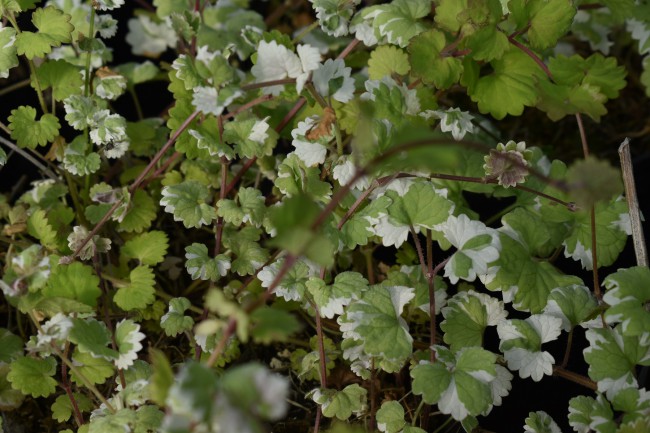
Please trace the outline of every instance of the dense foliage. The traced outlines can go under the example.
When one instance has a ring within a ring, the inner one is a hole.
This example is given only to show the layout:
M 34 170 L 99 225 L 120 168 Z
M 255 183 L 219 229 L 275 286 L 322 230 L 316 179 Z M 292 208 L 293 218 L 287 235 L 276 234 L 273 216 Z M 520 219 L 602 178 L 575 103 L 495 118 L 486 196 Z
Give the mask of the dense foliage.
M 8 170 L 22 155 L 40 178 L 20 191 L 0 195 L 3 316 L 0 345 L 0 431 L 14 431 L 22 414 L 44 414 L 21 420 L 33 431 L 97 433 L 138 432 L 241 432 L 326 430 L 340 432 L 369 431 L 417 433 L 455 427 L 477 432 L 496 406 L 506 404 L 513 387 L 549 380 L 559 389 L 572 382 L 584 387 L 558 414 L 533 406 L 527 419 L 507 419 L 507 431 L 558 433 L 562 424 L 579 433 L 638 433 L 650 431 L 650 392 L 643 383 L 650 360 L 650 271 L 640 252 L 639 264 L 616 262 L 638 223 L 638 214 L 627 210 L 635 195 L 610 162 L 591 156 L 583 119 L 600 122 L 626 85 L 626 69 L 609 50 L 623 44 L 648 67 L 650 47 L 650 4 L 628 0 L 397 0 L 382 4 L 352 0 L 279 1 L 251 6 L 247 0 L 142 0 L 126 6 L 124 0 L 0 0 L 0 96 L 11 113 L 0 121 L 0 162 Z M 533 110 L 556 122 L 569 120 L 583 140 L 571 144 L 584 154 L 575 162 L 557 160 L 551 143 L 540 147 L 507 133 L 506 123 Z M 113 62 L 114 36 L 125 28 L 133 62 Z M 34 105 L 10 96 L 25 86 L 33 87 Z M 149 85 L 163 82 L 168 93 L 152 96 Z M 650 84 L 650 73 L 642 72 L 639 85 Z M 644 245 L 636 230 L 635 245 Z

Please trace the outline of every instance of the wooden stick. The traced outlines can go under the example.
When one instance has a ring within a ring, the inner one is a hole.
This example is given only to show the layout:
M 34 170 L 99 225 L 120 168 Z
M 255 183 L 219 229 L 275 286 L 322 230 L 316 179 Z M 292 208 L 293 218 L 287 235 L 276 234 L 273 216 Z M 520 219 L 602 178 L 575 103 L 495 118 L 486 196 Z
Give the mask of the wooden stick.
M 625 193 L 630 215 L 631 228 L 636 259 L 639 266 L 648 266 L 648 259 L 646 246 L 641 221 L 641 217 L 633 172 L 633 168 L 629 145 L 629 139 L 625 138 L 618 150 L 621 163 L 622 172 L 625 188 Z

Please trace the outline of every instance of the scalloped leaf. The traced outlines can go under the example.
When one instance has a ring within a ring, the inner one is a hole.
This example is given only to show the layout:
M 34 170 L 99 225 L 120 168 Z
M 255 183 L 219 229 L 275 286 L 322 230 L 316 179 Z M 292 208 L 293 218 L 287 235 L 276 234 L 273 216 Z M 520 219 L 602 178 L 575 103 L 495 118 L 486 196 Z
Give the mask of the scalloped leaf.
M 53 357 L 49 357 L 44 359 L 28 357 L 23 357 L 13 361 L 10 365 L 10 370 L 7 376 L 8 381 L 11 382 L 13 388 L 33 397 L 47 397 L 56 391 L 57 381 L 51 377 L 55 375 L 57 363 Z
M 123 245 L 120 251 L 126 258 L 138 260 L 141 264 L 153 266 L 163 262 L 169 246 L 169 242 L 167 234 L 161 231 L 154 230 L 142 234 L 132 238 Z
M 525 320 L 514 319 L 500 322 L 497 326 L 497 331 L 501 341 L 499 347 L 504 354 L 510 370 L 518 371 L 521 378 L 531 377 L 536 382 L 540 381 L 544 375 L 552 375 L 552 368 L 555 360 L 550 353 L 541 350 L 541 344 L 557 339 L 561 332 L 561 320 L 556 317 L 539 314 L 532 315 Z
M 32 22 L 38 31 L 37 34 L 29 31 L 24 31 L 16 36 L 16 44 L 17 54 L 24 55 L 30 60 L 36 57 L 43 57 L 51 52 L 53 47 L 59 47 L 63 43 L 71 42 L 71 34 L 75 27 L 70 22 L 71 16 L 65 13 L 53 6 L 47 6 L 49 7 L 36 9 L 32 15 Z
M 165 207 L 165 211 L 173 214 L 175 221 L 182 221 L 186 228 L 198 228 L 204 225 L 209 225 L 217 215 L 214 207 L 206 203 L 211 197 L 209 189 L 204 185 L 196 181 L 191 180 L 187 180 L 178 184 L 164 187 L 162 191 L 162 197 L 159 203 Z
M 630 337 L 622 335 L 622 325 L 615 328 L 595 329 L 587 329 L 586 336 L 590 345 L 583 351 L 585 360 L 589 365 L 588 375 L 591 379 L 598 382 L 598 390 L 606 394 L 610 400 L 619 390 L 638 386 L 635 370 L 636 365 L 650 365 L 650 343 L 647 339 L 634 336 Z
M 178 298 L 174 298 L 169 301 L 169 307 L 167 312 L 160 318 L 160 324 L 166 335 L 171 336 L 175 336 L 186 331 L 191 330 L 194 325 L 194 320 L 190 317 L 183 314 L 191 305 L 190 301 L 186 298 L 180 297 Z
M 404 307 L 415 295 L 413 289 L 401 286 L 381 287 L 375 286 L 363 293 L 358 300 L 353 301 L 347 308 L 344 314 L 337 319 L 344 338 L 357 341 L 360 345 L 360 350 L 369 356 L 383 358 L 396 363 L 403 363 L 411 354 L 413 340 L 409 332 L 407 322 L 400 317 Z
M 455 354 L 442 346 L 433 346 L 437 356 L 436 363 L 423 362 L 414 367 L 410 372 L 413 379 L 413 394 L 422 395 L 423 400 L 429 404 L 438 404 L 438 408 L 442 413 L 449 414 L 456 420 L 462 420 L 470 416 L 475 416 L 488 412 L 493 403 L 492 393 L 490 383 L 496 379 L 497 373 L 495 365 L 497 355 L 478 347 L 465 347 Z
M 37 122 L 36 117 L 36 109 L 30 106 L 21 106 L 12 110 L 8 119 L 10 123 L 8 126 L 11 131 L 11 137 L 16 140 L 20 147 L 34 149 L 39 146 L 44 146 L 55 139 L 59 133 L 60 124 L 57 117 L 51 114 L 44 114 Z
M 117 306 L 126 311 L 137 309 L 143 309 L 154 302 L 155 298 L 155 278 L 152 269 L 148 266 L 138 266 L 131 271 L 129 277 L 129 283 L 118 288 L 113 298 L 113 300 Z
M 79 262 L 75 262 L 69 265 L 59 265 L 53 269 L 45 287 L 43 290 L 43 294 L 48 297 L 60 297 L 75 300 L 83 303 L 92 307 L 97 306 L 97 300 L 101 293 L 99 286 L 99 279 L 94 273 L 92 267 L 83 264 Z
M 352 384 L 347 386 L 341 391 L 330 389 L 316 389 L 307 395 L 314 401 L 319 404 L 324 415 L 330 418 L 335 417 L 341 420 L 346 420 L 354 413 L 361 412 L 366 406 L 367 390 L 356 384 Z

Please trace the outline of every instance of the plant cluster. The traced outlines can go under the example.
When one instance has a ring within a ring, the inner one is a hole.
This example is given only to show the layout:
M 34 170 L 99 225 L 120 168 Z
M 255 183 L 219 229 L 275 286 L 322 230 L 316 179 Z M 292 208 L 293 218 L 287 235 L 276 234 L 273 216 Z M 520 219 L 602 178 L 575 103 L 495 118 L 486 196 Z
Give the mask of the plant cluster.
M 650 363 L 650 271 L 645 262 L 602 273 L 617 260 L 635 226 L 618 169 L 590 155 L 582 117 L 600 121 L 626 84 L 626 69 L 608 56 L 616 31 L 643 57 L 650 51 L 650 5 L 632 0 L 605 0 L 598 4 L 577 0 L 405 0 L 362 6 L 360 0 L 323 0 L 272 2 L 282 13 L 264 17 L 243 0 L 143 0 L 129 21 L 115 19 L 125 0 L 0 0 L 0 77 L 10 79 L 26 67 L 29 78 L 0 90 L 5 106 L 20 85 L 34 88 L 36 106 L 14 102 L 9 117 L 0 120 L 0 163 L 10 165 L 22 154 L 42 176 L 17 196 L 0 195 L 3 326 L 0 330 L 0 410 L 48 413 L 37 425 L 44 431 L 92 433 L 143 432 L 262 432 L 269 425 L 294 431 L 379 431 L 388 433 L 442 431 L 453 423 L 472 433 L 509 395 L 514 377 L 539 382 L 555 376 L 584 385 L 584 394 L 569 400 L 568 425 L 577 433 L 638 433 L 650 431 L 650 395 L 638 372 Z M 574 116 L 585 158 L 569 165 L 500 130 L 499 120 L 537 109 L 554 121 Z M 164 81 L 174 102 L 157 117 L 144 117 L 143 85 Z M 514 424 L 530 433 L 558 433 L 560 429 L 553 417 L 540 408 Z M 145 61 L 113 64 L 111 39 L 124 24 L 133 55 Z M 482 219 L 470 196 L 486 197 L 501 208 L 494 216 Z M 587 281 L 559 265 L 561 255 L 593 273 Z M 577 345 L 584 357 L 586 374 L 567 369 Z M 564 340 L 565 353 L 549 350 L 548 342 Z M 117 110 L 120 99 L 135 106 L 131 114 Z M 583 327 L 586 340 L 572 338 Z

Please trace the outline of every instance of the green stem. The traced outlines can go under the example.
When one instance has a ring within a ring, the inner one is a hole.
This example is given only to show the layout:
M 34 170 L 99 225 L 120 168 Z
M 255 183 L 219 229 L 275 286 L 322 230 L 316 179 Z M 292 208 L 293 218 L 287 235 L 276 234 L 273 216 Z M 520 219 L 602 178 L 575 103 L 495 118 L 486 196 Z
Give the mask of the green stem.
M 291 41 L 294 45 L 301 41 L 301 40 L 319 26 L 319 21 L 315 21 L 312 23 L 300 33 Z
M 512 204 L 506 207 L 500 211 L 490 217 L 485 221 L 485 225 L 488 226 L 495 222 L 499 219 L 504 215 L 510 212 L 520 205 L 516 203 L 512 203 Z
M 414 426 L 415 426 L 419 417 L 419 415 L 421 411 L 424 406 L 424 400 L 421 400 L 413 416 L 411 425 Z
M 433 433 L 438 433 L 442 431 L 453 419 L 452 417 L 448 417 L 446 421 L 436 429 Z
M 52 350 L 65 364 L 73 373 L 77 375 L 83 384 L 97 397 L 100 402 L 104 404 L 111 413 L 116 413 L 115 409 L 99 391 L 71 361 L 61 351 L 55 344 L 51 345 Z M 38 330 L 43 333 L 40 323 L 35 316 L 33 311 L 29 311 L 29 315 L 32 321 Z
M 63 172 L 70 194 L 78 221 L 84 225 L 88 225 L 84 212 L 84 208 L 81 204 L 78 191 L 77 186 L 70 174 L 64 169 Z
M 45 115 L 49 112 L 45 101 L 40 83 L 36 75 L 36 69 L 32 59 L 27 58 L 30 71 L 30 75 L 34 82 L 41 109 Z M 5 15 L 16 31 L 17 35 L 21 33 L 21 31 L 14 16 L 12 11 Z
M 85 77 L 84 96 L 88 97 L 90 93 L 90 86 L 91 78 L 90 74 L 91 60 L 92 51 L 88 50 L 86 59 L 85 68 Z M 89 26 L 89 34 L 86 36 L 89 38 L 94 38 L 94 27 L 95 13 L 95 9 L 91 4 L 91 10 Z
M 139 99 L 135 90 L 132 86 L 130 89 L 129 87 L 129 92 L 133 100 L 134 106 L 139 120 L 143 120 L 145 118 L 144 117 L 141 105 Z

